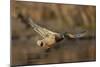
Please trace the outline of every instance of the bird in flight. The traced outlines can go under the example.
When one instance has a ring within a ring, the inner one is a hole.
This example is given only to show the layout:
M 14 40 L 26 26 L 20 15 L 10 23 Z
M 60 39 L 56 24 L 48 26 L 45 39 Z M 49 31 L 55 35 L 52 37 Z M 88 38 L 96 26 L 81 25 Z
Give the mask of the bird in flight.
M 38 33 L 36 34 L 38 34 L 43 38 L 41 40 L 37 40 L 37 45 L 41 47 L 45 48 L 49 49 L 47 48 L 53 48 L 51 47 L 55 46 L 55 44 L 65 39 L 66 38 L 71 38 L 72 39 L 84 37 L 86 35 L 86 31 L 80 33 L 74 34 L 73 34 L 66 32 L 62 34 L 60 33 L 54 32 L 45 28 L 38 25 L 30 18 L 29 17 L 27 23 L 31 26 L 34 31 Z M 20 17 L 23 19 L 21 15 Z M 25 22 L 27 21 L 22 21 Z M 24 20 L 25 20 L 25 19 L 24 18 Z

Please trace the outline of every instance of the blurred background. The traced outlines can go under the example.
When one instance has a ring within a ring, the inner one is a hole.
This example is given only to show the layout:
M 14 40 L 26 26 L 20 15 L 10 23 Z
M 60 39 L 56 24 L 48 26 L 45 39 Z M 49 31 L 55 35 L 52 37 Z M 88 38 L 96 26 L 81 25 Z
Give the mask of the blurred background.
M 12 7 L 11 10 L 11 65 L 24 65 L 39 64 L 43 64 L 60 63 L 73 62 L 90 61 L 95 61 L 96 59 L 96 6 L 88 5 L 83 5 L 65 4 L 44 3 L 34 2 L 29 2 L 17 1 L 13 1 L 11 7 Z M 22 22 L 20 18 L 18 18 L 18 15 L 21 14 L 26 17 L 28 16 L 32 18 L 35 22 L 35 23 L 52 31 L 63 33 L 66 32 L 75 33 L 86 30 L 87 31 L 88 31 L 87 35 L 83 37 L 87 37 L 84 39 L 73 39 L 75 40 L 66 39 L 56 44 L 57 46 L 54 47 L 48 50 L 42 48 L 36 45 L 36 41 L 41 38 L 36 32 L 32 30 L 32 28 L 27 26 L 27 24 L 23 23 Z

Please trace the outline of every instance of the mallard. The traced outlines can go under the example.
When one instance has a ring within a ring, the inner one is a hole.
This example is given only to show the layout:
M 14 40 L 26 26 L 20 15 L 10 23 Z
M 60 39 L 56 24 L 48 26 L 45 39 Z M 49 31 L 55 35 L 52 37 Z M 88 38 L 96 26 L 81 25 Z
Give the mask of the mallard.
M 47 29 L 36 24 L 35 25 L 35 21 L 34 23 L 33 21 L 30 17 L 29 19 L 29 23 L 35 32 L 36 31 L 43 39 L 42 40 L 38 40 L 37 43 L 38 46 L 45 48 L 51 48 L 52 47 L 57 43 L 61 41 L 66 38 L 72 38 L 72 39 L 84 37 L 86 35 L 86 31 L 80 32 L 82 33 L 72 34 L 67 32 L 63 33 L 63 34 L 51 31 Z
M 31 26 L 34 31 L 38 33 L 36 34 L 38 34 L 43 38 L 41 40 L 37 40 L 37 45 L 44 48 L 53 48 L 51 47 L 55 46 L 55 44 L 67 38 L 71 38 L 72 39 L 84 37 L 86 35 L 86 31 L 79 33 L 75 34 L 67 33 L 69 32 L 60 33 L 54 32 L 45 28 L 38 25 L 34 22 L 33 21 L 31 18 L 25 18 L 21 15 L 18 16 L 23 20 L 23 22 L 27 23 L 28 26 Z M 26 20 L 27 19 L 29 20 Z

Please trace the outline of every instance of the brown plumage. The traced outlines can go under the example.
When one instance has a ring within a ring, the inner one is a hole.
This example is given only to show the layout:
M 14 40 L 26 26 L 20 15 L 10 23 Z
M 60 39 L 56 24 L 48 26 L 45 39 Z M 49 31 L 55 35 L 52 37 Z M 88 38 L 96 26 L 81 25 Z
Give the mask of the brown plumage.
M 26 20 L 29 26 L 30 25 L 33 29 L 33 30 L 39 34 L 43 39 L 42 40 L 38 40 L 37 43 L 38 46 L 45 48 L 50 48 L 54 46 L 55 44 L 59 42 L 65 38 L 77 38 L 84 37 L 86 34 L 86 32 L 84 32 L 76 34 L 72 35 L 74 34 L 69 33 L 65 32 L 67 33 L 62 34 L 51 31 L 45 28 L 38 26 L 40 25 L 35 24 L 31 18 L 28 18 L 28 20 Z M 23 16 L 20 17 L 22 17 L 22 21 L 23 20 Z M 25 19 L 24 18 L 24 20 L 25 20 Z M 23 22 L 24 22 L 25 21 L 23 21 Z
M 79 33 L 75 34 L 67 33 L 67 32 L 63 34 L 57 33 L 49 30 L 45 28 L 41 27 L 33 22 L 32 19 L 29 19 L 29 23 L 34 30 L 35 31 L 44 38 L 42 40 L 38 40 L 37 43 L 38 46 L 45 48 L 50 48 L 54 46 L 55 46 L 55 44 L 59 42 L 65 38 L 72 38 L 72 39 L 84 37 L 86 35 L 86 31 Z
M 43 38 L 45 39 L 39 40 L 37 41 L 37 45 L 41 46 L 42 47 L 49 48 L 53 46 L 56 42 L 55 37 L 55 35 L 48 35 L 50 36 Z

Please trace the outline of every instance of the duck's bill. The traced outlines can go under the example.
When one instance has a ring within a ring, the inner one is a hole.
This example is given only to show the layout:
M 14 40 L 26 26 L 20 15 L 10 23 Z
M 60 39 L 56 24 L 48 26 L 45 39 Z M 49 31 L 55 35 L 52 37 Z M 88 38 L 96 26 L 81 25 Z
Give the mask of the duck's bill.
M 83 31 L 85 32 L 76 33 L 76 34 L 67 33 L 67 36 L 70 38 L 81 38 L 86 36 L 87 35 L 87 31 Z

